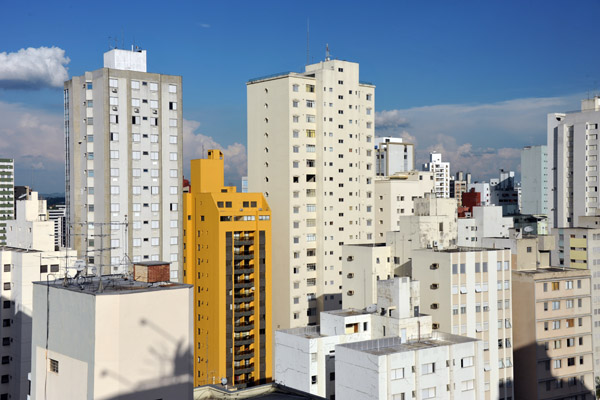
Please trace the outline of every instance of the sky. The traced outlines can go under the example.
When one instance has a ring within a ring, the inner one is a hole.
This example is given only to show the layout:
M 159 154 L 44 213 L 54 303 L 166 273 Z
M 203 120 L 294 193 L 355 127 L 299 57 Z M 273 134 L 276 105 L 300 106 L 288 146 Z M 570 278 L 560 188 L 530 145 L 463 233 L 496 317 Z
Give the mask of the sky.
M 323 61 L 327 43 L 332 57 L 360 63 L 360 79 L 376 84 L 376 135 L 402 137 L 416 144 L 418 166 L 427 160 L 430 151 L 442 151 L 444 159 L 451 162 L 451 172 L 471 171 L 475 180 L 486 180 L 497 175 L 500 168 L 520 171 L 520 150 L 523 146 L 545 144 L 547 113 L 577 110 L 581 99 L 600 93 L 600 53 L 597 49 L 595 16 L 600 14 L 599 1 L 389 1 L 370 2 L 360 1 L 294 2 L 272 1 L 107 1 L 94 3 L 0 0 L 0 157 L 15 158 L 16 185 L 30 185 L 42 193 L 64 193 L 63 81 L 102 67 L 102 55 L 111 47 L 130 48 L 133 43 L 147 50 L 148 71 L 183 76 L 184 172 L 189 177 L 189 160 L 202 157 L 202 149 L 221 148 L 226 155 L 226 184 L 238 185 L 246 170 L 246 82 L 252 78 L 285 71 L 302 72 L 306 63 Z

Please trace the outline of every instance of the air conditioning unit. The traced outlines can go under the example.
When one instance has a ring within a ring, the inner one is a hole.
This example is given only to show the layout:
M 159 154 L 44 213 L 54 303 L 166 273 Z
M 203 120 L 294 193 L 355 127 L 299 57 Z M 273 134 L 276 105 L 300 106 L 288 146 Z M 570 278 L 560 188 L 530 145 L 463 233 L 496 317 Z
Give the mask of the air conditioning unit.
M 432 283 L 430 286 L 431 289 L 434 290 L 438 289 L 439 288 L 439 284 L 437 283 Z
M 350 296 L 353 296 L 354 295 L 354 291 L 352 290 L 350 290 L 346 293 Z
M 348 278 L 352 279 L 354 277 L 354 273 L 348 273 L 347 276 Z
M 118 107 L 117 106 L 113 106 L 112 109 L 113 111 L 117 111 L 118 109 Z
M 134 108 L 134 112 L 137 113 L 139 113 L 139 109 L 138 108 Z
M 111 91 L 112 89 L 112 93 L 117 93 L 118 89 L 117 91 L 117 88 L 112 88 Z
M 433 323 L 432 325 L 432 329 L 439 329 L 440 325 L 439 323 Z
M 153 110 L 152 111 L 153 114 L 158 114 L 158 110 L 155 109 Z
M 430 308 L 435 310 L 439 308 L 439 303 L 432 303 L 430 306 Z

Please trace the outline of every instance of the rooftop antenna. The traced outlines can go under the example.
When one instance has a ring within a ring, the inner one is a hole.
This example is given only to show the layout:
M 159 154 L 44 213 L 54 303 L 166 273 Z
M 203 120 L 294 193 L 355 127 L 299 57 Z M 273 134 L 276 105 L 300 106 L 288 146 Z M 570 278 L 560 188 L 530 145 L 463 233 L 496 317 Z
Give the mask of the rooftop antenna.
M 330 53 L 328 44 L 326 44 L 326 56 L 325 60 L 328 61 L 330 61 L 331 57 L 330 59 Z
M 307 45 L 306 43 L 307 50 L 307 54 L 306 65 L 309 65 L 310 61 L 309 63 L 309 18 L 307 18 Z

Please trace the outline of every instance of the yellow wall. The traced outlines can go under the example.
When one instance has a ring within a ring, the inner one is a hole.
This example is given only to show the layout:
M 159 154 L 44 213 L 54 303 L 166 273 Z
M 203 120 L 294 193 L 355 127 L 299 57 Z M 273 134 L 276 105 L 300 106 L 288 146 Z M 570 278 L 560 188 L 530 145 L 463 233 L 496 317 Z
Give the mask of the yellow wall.
M 248 304 L 254 307 L 254 314 L 248 317 L 255 324 L 249 333 L 255 337 L 249 349 L 254 349 L 254 357 L 248 360 L 255 366 L 251 376 L 257 384 L 264 369 L 264 381 L 270 381 L 272 376 L 271 282 L 271 232 L 270 209 L 261 193 L 237 193 L 233 187 L 223 187 L 223 157 L 219 150 L 209 150 L 209 159 L 191 160 L 191 192 L 184 195 L 184 282 L 197 286 L 194 291 L 195 367 L 195 386 L 217 383 L 225 376 L 231 385 L 235 377 L 228 373 L 227 355 L 231 353 L 227 343 L 227 337 L 234 338 L 234 320 L 238 313 L 232 313 L 231 318 L 227 318 L 228 298 L 231 300 L 231 307 L 235 307 L 236 292 L 240 285 L 233 283 L 239 275 L 235 273 L 235 258 L 231 278 L 226 277 L 226 233 L 232 232 L 232 251 L 235 247 L 234 232 L 246 232 L 255 238 L 254 245 L 245 248 L 256 255 L 249 262 L 255 271 L 248 276 L 253 282 L 252 288 L 244 289 L 254 292 L 254 300 Z M 260 292 L 259 243 L 259 231 L 265 231 L 265 291 Z M 265 296 L 264 347 L 264 360 L 259 360 L 260 350 L 260 332 L 259 307 L 261 296 Z M 233 296 L 228 296 L 228 279 Z M 231 217 L 231 221 L 221 221 L 221 217 Z M 234 352 L 239 348 L 232 340 Z M 231 368 L 235 358 L 231 356 Z M 265 366 L 262 370 L 261 363 Z

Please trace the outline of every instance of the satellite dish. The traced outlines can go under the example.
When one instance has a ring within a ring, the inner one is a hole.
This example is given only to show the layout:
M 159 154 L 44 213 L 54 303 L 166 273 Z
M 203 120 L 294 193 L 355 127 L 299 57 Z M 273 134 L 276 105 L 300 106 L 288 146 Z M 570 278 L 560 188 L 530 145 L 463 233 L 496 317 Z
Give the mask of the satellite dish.
M 97 273 L 97 269 L 96 267 L 92 267 L 91 269 L 91 273 L 92 275 L 96 275 Z
M 226 386 L 228 382 L 227 378 L 225 377 L 224 376 L 221 380 L 221 384 L 224 386 Z
M 524 229 L 525 232 L 529 233 L 533 231 L 534 229 L 530 226 L 526 226 Z
M 85 261 L 80 259 L 79 259 L 75 261 L 74 268 L 79 272 L 83 271 L 85 268 Z

